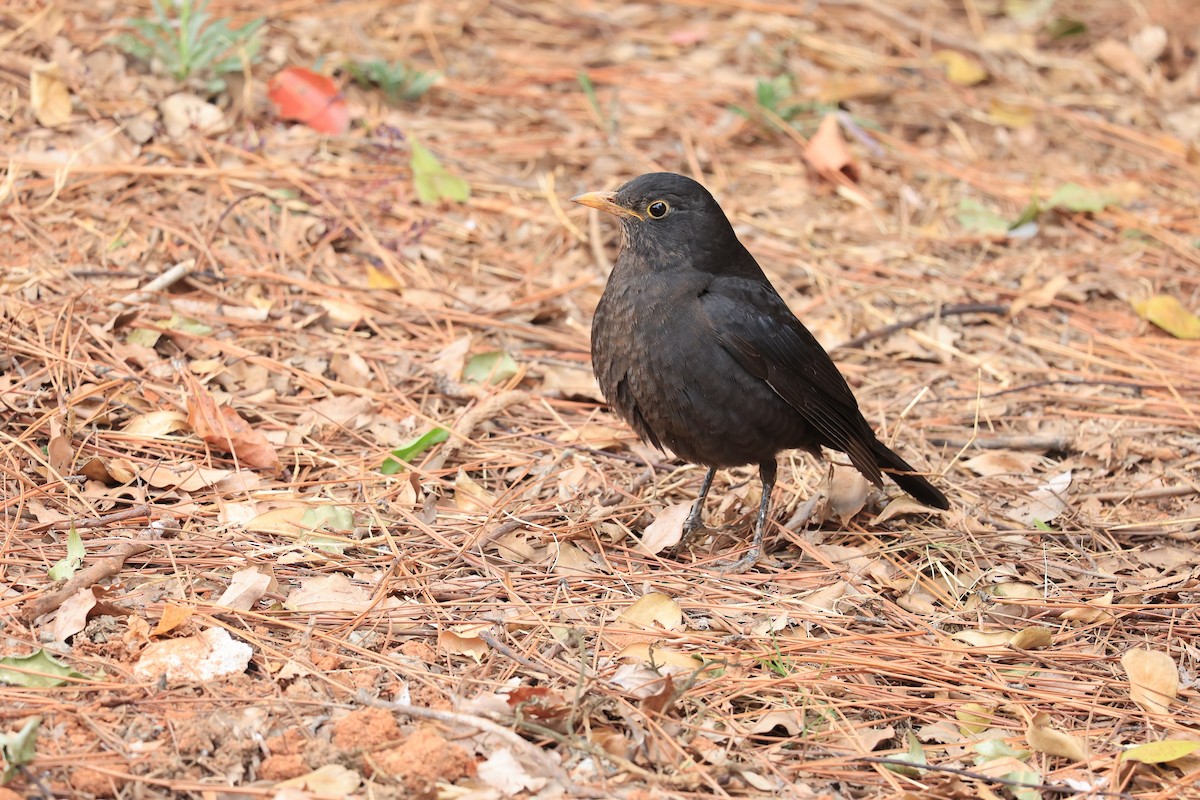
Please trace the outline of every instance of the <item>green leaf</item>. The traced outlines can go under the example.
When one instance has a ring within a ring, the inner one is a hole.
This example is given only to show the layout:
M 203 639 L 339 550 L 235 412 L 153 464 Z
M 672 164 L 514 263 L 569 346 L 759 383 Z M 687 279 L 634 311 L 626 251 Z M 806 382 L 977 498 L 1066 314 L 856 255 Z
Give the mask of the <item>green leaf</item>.
M 486 382 L 493 384 L 503 383 L 515 375 L 518 371 L 518 366 L 514 359 L 506 351 L 493 351 L 476 355 L 470 358 L 463 369 L 462 376 L 463 380 L 469 383 L 478 384 Z
M 1006 234 L 1010 227 L 1009 222 L 973 198 L 962 198 L 959 203 L 956 218 L 958 222 L 965 230 L 990 235 L 1001 235 Z
M 0 734 L 0 756 L 6 766 L 4 772 L 0 774 L 0 784 L 7 783 L 16 773 L 19 767 L 32 762 L 36 755 L 36 742 L 37 734 L 41 721 L 41 717 L 34 717 L 26 722 L 19 732 L 11 734 Z
M 896 759 L 906 761 L 914 766 L 907 766 L 896 764 L 889 764 L 885 765 L 889 770 L 912 777 L 920 774 L 918 767 L 924 766 L 928 763 L 924 749 L 917 737 L 910 730 L 907 734 L 908 750 L 903 756 L 897 756 Z
M 411 166 L 415 191 L 421 203 L 434 204 L 444 199 L 463 203 L 470 197 L 470 187 L 466 180 L 447 171 L 433 153 L 414 140 L 411 143 Z
M 439 427 L 431 430 L 401 447 L 391 451 L 391 457 L 385 459 L 380 469 L 383 474 L 390 475 L 397 473 L 417 456 L 433 445 L 447 440 L 449 436 L 448 430 Z
M 57 660 L 42 648 L 27 656 L 15 656 L 0 658 L 0 682 L 30 688 L 46 688 L 64 685 L 67 681 L 63 678 L 86 678 L 89 677 L 72 669 L 67 665 Z M 19 669 L 5 669 L 11 667 Z
M 1149 764 L 1158 764 L 1167 763 L 1191 755 L 1200 749 L 1200 741 L 1188 740 L 1174 740 L 1168 739 L 1132 747 L 1122 753 L 1121 760 L 1131 760 Z
M 213 332 L 213 328 L 209 325 L 199 320 L 177 314 L 173 314 L 171 318 L 162 326 L 166 329 L 179 331 L 199 337 L 209 337 Z
M 326 529 L 346 532 L 353 531 L 355 526 L 353 512 L 344 506 L 326 505 L 307 508 L 301 516 L 301 524 L 305 526 L 310 530 Z
M 1073 36 L 1081 35 L 1087 32 L 1087 25 L 1081 21 L 1065 17 L 1059 17 L 1046 25 L 1045 32 L 1052 39 L 1061 39 Z
M 1115 205 L 1114 199 L 1100 190 L 1089 189 L 1073 183 L 1067 183 L 1058 187 L 1047 202 L 1048 207 L 1061 208 L 1071 211 L 1096 213 L 1101 211 L 1109 205 Z
M 72 525 L 69 531 L 67 539 L 67 552 L 65 557 L 57 562 L 47 573 L 49 579 L 55 581 L 69 579 L 81 565 L 86 554 L 85 548 L 77 529 Z

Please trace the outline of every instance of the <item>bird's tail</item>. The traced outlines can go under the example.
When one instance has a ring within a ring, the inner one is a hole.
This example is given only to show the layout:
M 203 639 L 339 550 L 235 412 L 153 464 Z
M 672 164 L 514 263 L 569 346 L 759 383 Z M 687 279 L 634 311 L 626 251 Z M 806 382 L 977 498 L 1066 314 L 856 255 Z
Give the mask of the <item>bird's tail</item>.
M 880 441 L 875 440 L 871 447 L 872 452 L 881 470 L 888 474 L 894 482 L 910 495 L 925 505 L 941 509 L 949 509 L 949 502 L 945 495 L 922 476 L 916 473 L 913 467 Z

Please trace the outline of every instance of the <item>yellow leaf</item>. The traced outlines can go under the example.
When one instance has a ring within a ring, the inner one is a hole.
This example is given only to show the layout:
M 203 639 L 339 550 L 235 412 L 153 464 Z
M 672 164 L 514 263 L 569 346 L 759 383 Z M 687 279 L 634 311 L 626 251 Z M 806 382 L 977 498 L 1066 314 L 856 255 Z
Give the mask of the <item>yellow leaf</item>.
M 669 665 L 680 667 L 687 670 L 696 670 L 703 667 L 703 661 L 698 657 L 690 655 L 671 649 L 654 645 L 650 642 L 642 641 L 629 644 L 620 650 L 616 657 L 619 660 L 627 660 L 655 666 Z
M 617 617 L 617 622 L 622 622 L 645 628 L 659 628 L 670 631 L 680 630 L 683 620 L 681 607 L 670 596 L 657 592 L 650 592 L 639 599 Z
M 977 84 L 988 78 L 988 73 L 978 61 L 969 56 L 954 50 L 939 50 L 932 55 L 935 60 L 944 65 L 947 78 L 953 83 L 960 85 L 969 86 Z
M 1052 639 L 1050 631 L 1043 627 L 1030 627 L 1020 631 L 1010 640 L 1009 645 L 1016 649 L 1026 650 L 1041 649 L 1050 645 Z
M 1153 742 L 1133 747 L 1122 753 L 1121 759 L 1137 761 L 1142 763 L 1153 764 L 1167 763 L 1193 754 L 1200 750 L 1200 741 L 1188 740 L 1164 740 L 1157 742 Z
M 389 273 L 367 264 L 367 287 L 371 289 L 398 290 L 402 289 L 401 284 Z
M 1133 306 L 1138 315 L 1179 339 L 1193 340 L 1200 339 L 1200 318 L 1185 309 L 1175 297 L 1163 294 L 1158 294 L 1146 300 L 1135 302 Z
M 1121 662 L 1128 676 L 1130 684 L 1130 697 L 1144 712 L 1165 714 L 1168 710 L 1170 703 L 1177 696 L 1179 679 L 1178 671 L 1172 658 L 1166 652 L 1147 650 L 1129 650 L 1122 657 Z
M 955 715 L 960 724 L 961 730 L 967 734 L 976 734 L 986 730 L 995 723 L 995 710 L 993 706 L 987 706 L 980 703 L 970 702 L 964 704 L 956 710 Z
M 1036 751 L 1077 761 L 1087 761 L 1087 748 L 1083 741 L 1075 736 L 1050 728 L 1050 715 L 1043 712 L 1035 715 L 1029 722 L 1026 729 L 1026 739 L 1032 749 Z
M 989 105 L 988 118 L 992 123 L 1011 128 L 1020 128 L 1032 125 L 1034 118 L 1034 112 L 1029 107 L 1001 102 L 994 99 Z
M 63 124 L 71 119 L 71 101 L 67 87 L 62 78 L 61 69 L 57 63 L 36 63 L 30 73 L 30 96 L 32 109 L 38 122 L 45 127 L 51 127 Z

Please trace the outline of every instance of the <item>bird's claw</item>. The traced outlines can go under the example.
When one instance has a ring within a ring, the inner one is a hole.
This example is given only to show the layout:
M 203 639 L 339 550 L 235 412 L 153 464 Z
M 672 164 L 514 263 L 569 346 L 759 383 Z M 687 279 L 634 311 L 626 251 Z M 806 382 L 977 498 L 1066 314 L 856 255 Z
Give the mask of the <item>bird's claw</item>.
M 717 562 L 714 566 L 718 568 L 718 573 L 723 576 L 727 575 L 744 573 L 754 566 L 759 560 L 761 556 L 761 547 L 754 546 L 743 556 L 737 560 L 724 562 Z

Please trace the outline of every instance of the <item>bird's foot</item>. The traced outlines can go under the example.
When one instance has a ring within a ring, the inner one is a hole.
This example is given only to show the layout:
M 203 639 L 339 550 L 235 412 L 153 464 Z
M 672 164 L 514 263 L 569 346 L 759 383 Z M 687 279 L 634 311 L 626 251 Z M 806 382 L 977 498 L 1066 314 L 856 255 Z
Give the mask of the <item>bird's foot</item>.
M 738 559 L 733 561 L 716 562 L 713 566 L 717 568 L 720 575 L 740 574 L 746 572 L 758 562 L 762 554 L 761 547 L 757 545 L 750 548 L 745 555 Z
M 699 534 L 710 533 L 715 532 L 710 528 L 689 518 L 683 527 L 680 539 L 667 553 L 672 558 L 677 558 L 691 543 L 694 538 Z

